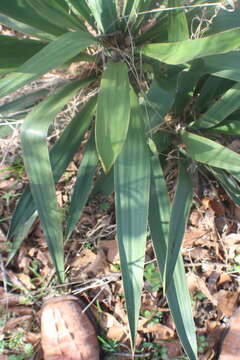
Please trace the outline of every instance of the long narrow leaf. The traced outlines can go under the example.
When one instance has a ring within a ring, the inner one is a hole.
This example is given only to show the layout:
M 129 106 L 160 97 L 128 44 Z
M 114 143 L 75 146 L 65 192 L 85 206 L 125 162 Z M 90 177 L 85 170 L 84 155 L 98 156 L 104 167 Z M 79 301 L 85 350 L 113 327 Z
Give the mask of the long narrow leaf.
M 149 199 L 150 173 L 149 155 L 146 147 L 144 133 L 144 125 L 142 121 L 141 109 L 137 102 L 136 96 L 132 94 L 133 98 L 131 105 L 131 120 L 127 139 L 120 155 L 116 161 L 114 169 L 116 206 L 117 231 L 121 268 L 129 323 L 131 336 L 132 347 L 135 348 L 135 340 L 140 306 L 141 294 L 143 283 L 144 259 L 147 231 L 147 226 Z
M 69 125 L 68 125 L 59 139 L 50 151 L 50 160 L 55 182 L 56 183 L 61 176 L 72 159 L 79 146 L 85 132 L 88 128 L 96 105 L 96 98 L 92 98 L 87 104 L 72 120 Z M 27 186 L 22 195 L 18 203 L 12 219 L 8 236 L 10 238 L 16 235 L 17 237 L 22 227 L 27 222 L 29 218 L 34 212 L 36 208 L 31 194 L 29 186 Z
M 168 240 L 167 253 L 164 276 L 164 285 L 167 290 L 172 280 L 173 275 L 177 260 L 179 255 L 184 234 L 190 210 L 192 205 L 193 189 L 192 178 L 187 169 L 188 162 L 180 159 L 179 162 L 179 171 L 177 187 L 171 210 L 171 211 Z
M 0 96 L 4 96 L 17 89 L 27 83 L 37 78 L 47 72 L 63 64 L 67 61 L 92 44 L 96 43 L 96 41 L 90 34 L 80 31 L 75 32 L 69 32 L 61 36 L 54 41 L 47 45 L 41 50 L 20 67 L 18 68 L 16 72 L 9 75 L 0 80 Z
M 168 41 L 171 42 L 181 41 L 189 39 L 189 35 L 187 19 L 184 10 L 179 10 L 175 11 L 170 11 L 168 15 L 169 19 L 168 30 Z M 178 7 L 182 5 L 182 1 L 180 0 L 168 0 L 168 7 L 170 8 L 174 7 Z
M 65 32 L 60 27 L 49 23 L 46 19 L 41 16 L 23 0 L 0 0 L 0 13 L 5 15 L 11 18 L 33 27 L 47 33 L 57 36 L 61 35 Z
M 240 107 L 239 103 L 240 101 L 240 83 L 237 83 L 231 88 L 226 92 L 224 94 L 219 100 L 215 102 L 213 106 L 198 119 L 196 120 L 190 128 L 198 129 L 210 128 L 215 126 L 227 118 L 231 114 Z
M 205 56 L 219 54 L 227 52 L 235 49 L 240 46 L 240 28 L 236 28 L 238 29 L 229 30 L 213 35 L 206 37 L 194 40 L 188 40 L 170 43 L 151 44 L 144 46 L 140 49 L 140 52 L 145 55 L 169 64 L 175 65 L 180 64 L 194 60 Z
M 151 160 L 152 175 L 151 178 L 150 204 L 149 211 L 149 223 L 153 244 L 162 278 L 163 278 L 167 251 L 167 246 L 170 216 L 170 207 L 167 189 L 163 174 L 158 157 L 154 155 Z M 197 360 L 197 346 L 194 322 L 191 307 L 191 301 L 186 282 L 184 267 L 181 254 L 179 254 L 176 266 L 173 274 L 173 278 L 167 290 L 167 296 L 169 307 L 175 323 L 178 334 L 184 349 L 191 360 Z
M 235 81 L 240 81 L 240 52 L 238 51 L 233 51 L 226 54 L 212 55 L 214 56 L 208 56 L 204 58 L 203 59 L 205 66 L 206 71 L 217 76 L 234 80 Z
M 28 39 L 24 39 L 20 40 L 15 37 L 9 36 L 0 35 L 0 46 L 1 50 L 0 57 L 0 72 L 13 70 L 21 65 L 31 57 L 41 50 L 45 45 L 43 42 L 35 40 Z
M 186 148 L 186 152 L 193 160 L 198 161 L 205 164 L 223 169 L 228 171 L 232 173 L 240 174 L 240 155 L 224 146 L 205 137 L 200 136 L 186 131 L 182 131 L 181 135 L 182 141 Z
M 109 170 L 117 158 L 124 144 L 127 134 L 130 115 L 130 104 L 129 89 L 128 68 L 123 62 L 116 63 L 109 61 L 102 77 L 97 107 L 96 130 L 96 143 L 98 154 L 105 172 L 109 171 Z
M 55 2 L 53 6 L 50 1 L 46 2 L 43 0 L 25 0 L 27 4 L 31 7 L 41 16 L 52 24 L 56 26 L 58 26 L 62 28 L 66 31 L 69 29 L 80 30 L 78 29 L 84 30 L 84 27 L 82 23 L 79 19 L 77 20 L 73 14 L 70 14 L 65 10 L 59 6 Z
M 24 22 L 22 22 L 12 19 L 9 17 L 2 14 L 0 14 L 0 23 L 5 25 L 19 32 L 30 35 L 36 38 L 42 39 L 46 41 L 50 41 L 54 40 L 55 36 L 47 33 L 36 28 L 23 23 Z
M 98 29 L 103 33 L 106 33 L 115 31 L 116 27 L 117 16 L 117 12 L 115 0 L 88 0 L 88 5 L 96 21 Z
M 94 136 L 92 134 L 88 141 L 84 155 L 79 168 L 73 194 L 71 198 L 71 203 L 68 216 L 66 229 L 65 238 L 68 239 L 81 215 L 83 208 L 87 201 L 93 184 L 93 180 L 96 170 L 98 162 L 98 159 L 96 151 L 95 146 Z
M 217 180 L 221 185 L 231 199 L 239 206 L 240 206 L 240 189 L 239 185 L 235 179 L 229 174 L 228 174 L 223 170 L 212 167 L 208 167 L 209 172 L 213 174 Z
M 56 268 L 60 280 L 64 281 L 63 241 L 61 222 L 61 214 L 58 208 L 56 199 L 54 182 L 46 139 L 49 126 L 61 108 L 67 103 L 80 87 L 86 84 L 86 81 L 77 81 L 64 87 L 55 95 L 51 96 L 33 110 L 27 117 L 23 125 L 21 137 L 22 142 L 23 156 L 26 169 L 30 182 L 31 192 L 39 214 L 53 262 Z

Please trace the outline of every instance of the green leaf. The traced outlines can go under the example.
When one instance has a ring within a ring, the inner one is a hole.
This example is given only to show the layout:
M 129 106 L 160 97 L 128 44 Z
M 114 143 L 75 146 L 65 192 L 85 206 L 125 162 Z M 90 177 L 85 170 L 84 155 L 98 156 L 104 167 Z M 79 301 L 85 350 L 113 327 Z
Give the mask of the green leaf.
M 53 35 L 51 35 L 38 29 L 23 23 L 24 22 L 22 22 L 12 19 L 9 17 L 2 14 L 0 14 L 0 24 L 4 24 L 6 26 L 19 32 L 33 36 L 33 37 L 42 39 L 48 41 L 54 40 L 55 36 Z
M 219 13 L 215 16 L 211 25 L 208 32 L 209 34 L 218 33 L 218 32 L 234 28 L 240 27 L 240 9 L 236 8 L 234 12 L 223 10 L 225 9 L 220 9 Z
M 28 94 L 24 95 L 21 96 L 0 106 L 0 112 L 1 116 L 8 117 L 8 118 L 13 114 L 16 112 L 25 110 L 27 111 L 29 107 L 30 107 L 35 104 L 39 101 L 43 99 L 49 92 L 49 89 L 41 89 L 32 92 Z
M 195 106 L 196 112 L 200 113 L 204 113 L 211 105 L 212 104 L 216 102 L 216 99 L 223 95 L 226 91 L 234 85 L 234 81 L 224 79 L 216 76 L 208 76 L 205 80 L 201 88 L 200 88 L 198 97 L 196 100 Z
M 79 113 L 74 117 L 50 151 L 50 160 L 55 183 L 59 180 L 65 170 L 79 147 L 85 132 L 88 128 L 96 105 L 96 96 L 87 103 Z M 27 222 L 36 209 L 30 190 L 30 186 L 27 186 L 24 191 L 18 203 L 12 219 L 9 231 L 8 238 L 15 236 L 18 237 L 22 230 L 22 228 Z M 68 142 L 70 138 L 72 142 Z
M 206 37 L 193 40 L 188 40 L 170 43 L 150 44 L 142 47 L 139 51 L 143 54 L 166 63 L 175 65 L 185 63 L 201 57 L 228 52 L 237 48 L 240 46 L 240 28 L 236 28 L 238 29 L 229 30 L 213 35 Z
M 96 145 L 99 157 L 105 172 L 108 172 L 120 153 L 126 139 L 128 129 L 130 114 L 129 80 L 128 77 L 128 69 L 125 63 L 121 62 L 116 63 L 111 61 L 109 61 L 102 77 L 97 107 L 96 128 Z
M 224 93 L 224 95 L 212 105 L 208 111 L 207 111 L 198 119 L 190 126 L 190 128 L 197 129 L 205 129 L 214 127 L 225 119 L 236 110 L 240 107 L 239 103 L 240 101 L 240 83 L 236 83 L 234 86 Z
M 240 81 L 240 51 L 233 51 L 226 54 L 222 54 L 210 56 L 208 56 L 204 58 L 203 59 L 205 66 L 206 72 L 208 72 L 216 76 L 217 76 L 229 79 L 236 81 Z
M 153 155 L 151 159 L 151 167 L 152 171 L 151 180 L 150 203 L 149 210 L 149 223 L 153 244 L 162 278 L 163 278 L 166 258 L 169 226 L 170 218 L 170 207 L 166 184 L 164 178 L 163 172 L 157 156 Z M 186 278 L 181 254 L 179 254 L 172 281 L 169 285 L 166 293 L 170 310 L 174 320 L 178 334 L 184 349 L 190 359 L 195 360 L 197 359 L 197 346 L 194 322 L 191 307 L 191 301 L 186 282 Z
M 239 185 L 235 179 L 229 174 L 228 174 L 224 171 L 223 170 L 212 167 L 207 169 L 214 175 L 218 182 L 219 182 L 230 198 L 233 201 L 239 206 L 240 206 L 240 189 Z
M 67 31 L 70 29 L 77 30 L 81 29 L 84 30 L 84 26 L 83 25 L 79 19 L 77 20 L 73 14 L 69 14 L 66 10 L 55 1 L 56 2 L 52 2 L 49 0 L 48 1 L 42 0 L 25 0 L 29 7 L 36 11 L 39 15 L 48 21 L 52 24 L 61 28 L 65 31 Z
M 125 0 L 124 3 L 123 13 L 125 16 L 128 15 L 127 20 L 127 22 L 131 22 L 130 23 L 136 20 L 137 15 L 137 11 L 141 2 L 141 0 Z
M 188 25 L 186 17 L 184 10 L 179 10 L 175 11 L 170 11 L 168 15 L 168 41 L 170 42 L 174 42 L 181 41 L 189 39 L 189 36 Z M 168 7 L 170 8 L 174 7 L 178 7 L 182 5 L 182 1 L 180 0 L 168 0 Z
M 115 163 L 114 171 L 115 183 L 116 213 L 118 242 L 122 275 L 129 323 L 131 335 L 132 348 L 135 348 L 135 339 L 140 306 L 141 294 L 143 283 L 144 260 L 147 232 L 147 226 L 149 199 L 150 173 L 149 158 L 148 150 L 145 143 L 144 130 L 141 109 L 138 103 L 136 95 L 132 93 L 131 108 L 131 118 L 129 128 L 128 136 L 121 153 Z
M 186 154 L 194 160 L 205 164 L 223 169 L 228 171 L 231 173 L 240 173 L 240 155 L 233 151 L 205 137 L 200 136 L 186 131 L 182 131 L 181 136 L 183 144 L 186 146 Z
M 19 232 L 14 240 L 12 247 L 8 256 L 7 265 L 11 262 L 13 258 L 16 254 L 20 247 L 23 241 L 27 236 L 31 227 L 36 219 L 37 215 L 37 214 L 35 211 L 31 216 L 27 221 L 27 222 L 22 225 Z
M 1 0 L 0 5 L 0 13 L 5 15 L 24 24 L 28 25 L 47 33 L 57 36 L 62 35 L 64 31 L 61 28 L 50 23 L 36 12 L 33 8 L 29 7 L 29 6 L 25 0 Z
M 223 123 L 216 127 L 210 129 L 209 131 L 210 131 L 213 133 L 220 133 L 234 135 L 240 135 L 240 120 L 234 120 L 230 119 L 223 122 Z
M 48 245 L 49 250 L 60 280 L 64 281 L 63 239 L 61 222 L 62 222 L 60 210 L 58 208 L 55 192 L 55 185 L 49 157 L 47 142 L 47 132 L 49 126 L 54 119 L 56 115 L 61 109 L 74 95 L 80 87 L 86 85 L 87 80 L 79 80 L 65 86 L 56 94 L 50 96 L 36 107 L 26 118 L 23 125 L 21 137 L 24 162 L 25 166 L 30 182 L 31 191 L 44 231 Z
M 98 162 L 97 154 L 95 148 L 95 144 L 94 137 L 92 134 L 88 141 L 85 152 L 78 171 L 77 178 L 71 200 L 67 222 L 65 238 L 68 239 L 81 215 L 83 209 L 88 199 L 93 183 L 93 181 L 97 166 Z
M 192 95 L 199 80 L 204 73 L 204 69 L 203 64 L 201 60 L 194 60 L 191 64 L 190 68 L 189 69 L 185 69 L 179 74 L 176 94 L 174 106 L 173 107 L 177 115 L 181 115 L 185 110 L 186 105 L 192 100 Z
M 91 194 L 93 196 L 100 194 L 106 198 L 112 193 L 114 192 L 114 167 L 112 167 L 109 173 L 105 175 L 103 172 L 99 177 L 98 175 L 98 177 L 95 185 Z
M 115 0 L 88 0 L 88 5 L 96 21 L 99 31 L 103 33 L 114 32 L 116 29 L 117 13 Z
M 0 35 L 0 46 L 1 50 L 0 57 L 0 71 L 1 73 L 9 71 L 15 69 L 21 65 L 31 57 L 42 49 L 45 45 L 44 43 L 36 40 L 26 39 L 20 40 L 16 37 Z
M 9 75 L 0 80 L 0 96 L 4 96 L 17 89 L 27 83 L 39 77 L 45 73 L 63 64 L 84 49 L 97 42 L 90 34 L 80 31 L 76 32 L 69 32 L 61 36 L 54 41 L 47 45 L 24 64 L 18 68 L 16 72 Z
M 76 0 L 68 0 L 68 1 L 74 8 L 76 12 L 77 10 L 78 15 L 82 16 L 85 20 L 87 20 L 89 24 L 91 24 L 94 28 L 94 23 L 92 15 L 90 10 L 87 4 L 86 0 L 80 0 L 82 1 Z
M 167 290 L 172 280 L 173 275 L 177 260 L 180 253 L 181 246 L 190 211 L 192 205 L 193 191 L 192 176 L 189 172 L 187 168 L 189 166 L 189 162 L 179 159 L 179 171 L 177 187 L 172 206 L 171 210 L 169 230 L 167 250 L 167 254 L 165 266 L 164 279 L 164 285 Z
M 171 89 L 166 89 L 160 86 L 159 82 L 153 80 L 149 89 L 146 100 L 146 104 L 144 104 L 147 108 L 147 116 L 148 114 L 146 126 L 147 130 L 151 129 L 151 130 L 159 126 L 164 123 L 164 116 L 168 113 L 172 106 L 174 102 L 174 91 Z

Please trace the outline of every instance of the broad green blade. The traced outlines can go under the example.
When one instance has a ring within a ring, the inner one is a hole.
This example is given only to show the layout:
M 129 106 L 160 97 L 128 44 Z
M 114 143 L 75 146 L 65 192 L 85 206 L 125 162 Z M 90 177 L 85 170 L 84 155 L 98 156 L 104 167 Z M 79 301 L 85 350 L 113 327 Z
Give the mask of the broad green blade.
M 225 121 L 221 124 L 220 125 L 209 130 L 210 131 L 213 133 L 219 133 L 233 135 L 240 135 L 240 120 L 234 120 L 230 119 L 230 120 Z
M 98 98 L 96 124 L 96 146 L 101 163 L 105 172 L 108 172 L 120 153 L 126 139 L 129 124 L 130 112 L 129 80 L 128 77 L 128 69 L 125 63 L 121 62 L 116 63 L 111 61 L 109 61 L 106 69 L 103 74 L 100 87 L 100 92 Z
M 72 98 L 79 88 L 86 84 L 86 80 L 76 81 L 63 87 L 57 94 L 50 96 L 36 107 L 25 119 L 22 129 L 21 137 L 24 163 L 30 182 L 31 191 L 45 234 L 51 256 L 60 280 L 64 282 L 64 260 L 62 226 L 61 212 L 58 208 L 55 192 L 55 186 L 52 172 L 47 143 L 47 134 L 49 126 L 54 119 L 56 115 L 68 101 Z
M 164 270 L 167 253 L 167 247 L 170 216 L 170 207 L 166 184 L 164 178 L 163 172 L 159 162 L 158 156 L 153 155 L 151 161 L 152 168 L 150 197 L 149 218 L 149 224 L 153 243 L 162 279 L 164 275 Z M 176 266 L 173 274 L 173 278 L 167 290 L 167 297 L 170 310 L 173 317 L 180 340 L 186 353 L 191 360 L 197 360 L 197 344 L 192 312 L 190 295 L 187 287 L 184 267 L 181 255 L 179 255 Z
M 168 238 L 167 251 L 166 261 L 165 266 L 164 277 L 163 281 L 165 289 L 167 289 L 171 283 L 173 276 L 174 271 L 180 252 L 182 242 L 190 211 L 192 205 L 193 191 L 192 175 L 188 171 L 189 162 L 179 159 L 179 172 L 176 192 L 174 198 L 171 210 L 169 230 Z
M 115 0 L 88 0 L 88 5 L 94 17 L 97 24 L 97 27 L 101 33 L 104 33 L 113 32 L 116 30 L 117 12 Z
M 103 172 L 99 177 L 98 175 L 98 177 L 95 185 L 91 193 L 92 196 L 94 196 L 98 194 L 100 194 L 106 198 L 112 193 L 114 192 L 114 167 L 112 167 L 109 173 L 105 175 Z
M 18 68 L 16 72 L 8 75 L 0 80 L 0 96 L 4 96 L 17 89 L 27 83 L 39 77 L 45 73 L 63 64 L 83 50 L 87 47 L 97 42 L 90 34 L 80 31 L 76 32 L 69 32 L 61 36 L 54 41 L 47 45 L 24 64 Z
M 127 14 L 127 22 L 130 23 L 136 20 L 137 15 L 137 11 L 141 2 L 141 0 L 125 0 L 124 3 L 123 13 L 126 17 Z
M 235 179 L 224 171 L 223 170 L 212 167 L 211 169 L 209 166 L 208 170 L 214 175 L 218 182 L 219 182 L 230 198 L 231 199 L 239 206 L 240 206 L 240 189 L 239 185 Z
M 89 139 L 84 154 L 83 158 L 81 161 L 73 193 L 71 198 L 71 202 L 69 210 L 65 235 L 65 238 L 68 239 L 72 232 L 76 224 L 80 218 L 82 211 L 88 199 L 93 183 L 94 177 L 98 163 L 98 159 L 95 146 L 94 135 L 92 134 Z
M 10 252 L 8 256 L 7 265 L 11 262 L 14 257 L 21 246 L 21 245 L 23 241 L 27 236 L 33 224 L 37 217 L 37 213 L 35 212 L 34 212 L 27 221 L 26 223 L 21 226 L 21 228 L 13 242 L 12 245 Z
M 91 12 L 87 4 L 86 0 L 80 0 L 82 1 L 76 0 L 68 0 L 68 1 L 74 8 L 78 15 L 82 16 L 84 19 L 88 21 L 88 23 L 94 26 L 94 20 L 92 16 Z
M 15 69 L 21 65 L 31 57 L 42 49 L 45 45 L 43 42 L 35 40 L 25 39 L 20 40 L 16 37 L 0 35 L 0 47 L 1 51 L 0 56 L 0 70 L 1 74 L 4 70 L 6 72 Z
M 187 19 L 184 10 L 178 10 L 176 11 L 170 11 L 168 15 L 168 41 L 170 42 L 174 42 L 181 41 L 189 39 L 189 33 Z M 182 5 L 182 1 L 180 0 L 168 0 L 168 7 L 170 8 L 174 7 L 178 7 Z
M 176 94 L 175 101 L 173 108 L 177 115 L 181 115 L 184 112 L 187 105 L 191 100 L 192 102 L 192 95 L 198 82 L 203 74 L 204 74 L 204 70 L 203 63 L 201 60 L 194 60 L 191 64 L 190 68 L 189 69 L 185 69 L 179 74 Z
M 71 29 L 76 30 L 84 30 L 84 26 L 83 25 L 79 19 L 77 20 L 74 15 L 69 13 L 65 9 L 60 6 L 56 2 L 54 3 L 48 0 L 49 1 L 39 0 L 25 0 L 28 5 L 36 11 L 39 15 L 45 19 L 50 23 L 61 28 L 65 31 L 67 31 Z
M 42 31 L 38 29 L 23 23 L 24 22 L 22 22 L 12 19 L 9 17 L 2 14 L 0 14 L 0 24 L 3 24 L 8 27 L 22 33 L 30 35 L 36 38 L 42 39 L 48 41 L 54 40 L 55 36 Z
M 216 56 L 215 55 L 211 56 L 208 56 L 204 58 L 203 59 L 205 66 L 206 72 L 208 72 L 214 75 L 236 81 L 240 81 L 240 51 L 233 51 L 226 54 L 220 54 Z
M 203 85 L 200 90 L 200 94 L 196 100 L 195 107 L 197 113 L 204 113 L 210 106 L 216 102 L 216 99 L 223 95 L 223 94 L 235 84 L 233 81 L 224 79 L 216 76 L 209 76 L 205 81 Z
M 227 52 L 235 49 L 240 46 L 240 28 L 229 30 L 217 34 L 194 40 L 188 40 L 171 43 L 167 43 L 151 44 L 144 46 L 139 50 L 142 54 L 153 58 L 169 64 L 175 65 L 185 63 L 205 56 L 219 54 Z
M 0 112 L 1 116 L 8 117 L 12 114 L 19 111 L 26 110 L 41 100 L 49 93 L 49 89 L 40 89 L 19 97 L 0 106 Z
M 216 17 L 215 15 L 211 25 L 208 32 L 210 34 L 217 33 L 221 31 L 230 29 L 240 27 L 240 9 L 238 8 L 237 7 L 237 3 L 239 3 L 239 0 L 237 0 L 236 2 L 235 0 L 236 6 L 236 7 L 235 11 L 227 11 L 223 9 L 221 9 L 217 15 Z M 228 1 L 225 1 L 226 4 Z M 231 0 L 229 2 L 230 3 Z
M 147 94 L 146 102 L 145 106 L 147 107 L 146 110 L 147 115 L 146 120 L 147 118 L 146 127 L 147 131 L 155 128 L 159 126 L 164 123 L 164 117 L 170 110 L 174 102 L 175 95 L 175 91 L 177 80 L 175 77 L 176 82 L 169 79 L 166 80 L 168 87 L 164 86 L 165 84 L 164 78 L 159 81 L 153 80 Z M 169 85 L 174 85 L 170 87 Z
M 34 9 L 30 7 L 25 0 L 0 0 L 0 13 L 5 15 L 24 24 L 28 25 L 47 33 L 57 36 L 62 35 L 64 31 L 58 26 L 56 26 L 50 23 L 44 18 L 37 13 Z
M 56 143 L 50 151 L 50 160 L 55 183 L 59 180 L 65 170 L 72 159 L 75 153 L 78 149 L 82 140 L 84 134 L 88 128 L 92 118 L 96 103 L 96 98 L 94 96 L 72 120 L 66 128 Z M 31 194 L 29 186 L 27 186 L 24 191 L 18 203 L 12 219 L 9 231 L 8 238 L 12 238 L 15 234 L 18 237 L 22 227 L 27 222 L 29 218 L 34 212 L 36 208 Z
M 212 105 L 208 111 L 203 114 L 200 118 L 196 120 L 190 128 L 197 129 L 204 129 L 211 128 L 217 125 L 224 120 L 231 114 L 240 107 L 240 83 L 236 83 L 234 86 L 224 93 L 224 95 Z
M 140 307 L 141 295 L 143 283 L 144 262 L 147 231 L 147 225 L 149 201 L 150 172 L 149 155 L 148 150 L 146 146 L 144 132 L 144 124 L 142 120 L 142 113 L 136 95 L 132 93 L 131 108 L 131 120 L 130 122 L 128 136 L 121 153 L 115 163 L 114 171 L 115 183 L 116 214 L 117 224 L 117 233 L 119 250 L 121 267 L 126 303 L 129 324 L 130 328 L 132 349 L 134 349 Z
M 181 135 L 182 141 L 186 148 L 186 154 L 194 160 L 205 164 L 223 169 L 235 174 L 240 174 L 240 155 L 224 146 L 220 144 L 205 137 L 200 136 L 186 131 L 182 131 Z

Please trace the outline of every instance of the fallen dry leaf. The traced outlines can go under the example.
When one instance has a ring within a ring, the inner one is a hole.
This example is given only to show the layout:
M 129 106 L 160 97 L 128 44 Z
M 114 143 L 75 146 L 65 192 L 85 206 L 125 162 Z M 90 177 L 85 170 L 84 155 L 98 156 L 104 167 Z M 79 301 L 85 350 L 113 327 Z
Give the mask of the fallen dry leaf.
M 214 294 L 214 298 L 216 299 L 217 303 L 217 307 L 218 309 L 224 316 L 231 317 L 237 306 L 238 297 L 239 297 L 238 293 L 236 292 L 232 292 L 224 290 L 221 290 Z
M 205 281 L 198 276 L 192 272 L 189 272 L 187 275 L 187 279 L 188 287 L 191 292 L 196 291 L 196 290 L 201 292 L 211 301 L 213 305 L 217 305 L 217 301 L 214 297 L 210 292 L 206 285 Z
M 73 296 L 60 296 L 47 301 L 43 306 L 41 320 L 41 324 L 42 346 L 44 354 L 44 360 L 99 360 L 99 346 L 95 330 L 93 325 L 86 314 L 83 310 L 77 298 Z
M 240 351 L 240 308 L 238 308 L 235 312 L 230 321 L 230 327 L 228 332 L 223 341 L 220 355 L 219 360 L 235 360 L 239 359 Z
M 20 274 L 16 274 L 16 275 L 21 282 L 25 287 L 26 288 L 29 290 L 35 289 L 35 287 L 32 283 L 31 279 L 28 275 L 23 273 L 18 273 Z
M 8 331 L 13 329 L 17 327 L 22 325 L 24 322 L 32 320 L 32 315 L 26 315 L 15 318 L 12 318 L 5 323 L 3 327 L 3 331 Z

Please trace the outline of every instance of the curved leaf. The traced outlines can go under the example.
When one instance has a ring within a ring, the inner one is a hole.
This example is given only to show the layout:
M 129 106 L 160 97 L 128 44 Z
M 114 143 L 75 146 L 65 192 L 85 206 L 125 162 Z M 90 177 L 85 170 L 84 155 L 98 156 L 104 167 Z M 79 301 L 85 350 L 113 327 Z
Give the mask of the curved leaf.
M 88 129 L 96 104 L 96 97 L 90 100 L 83 108 L 72 120 L 66 128 L 58 140 L 52 148 L 49 155 L 55 183 L 58 181 L 67 167 L 81 143 L 84 133 Z M 36 208 L 31 194 L 29 186 L 27 186 L 24 191 L 18 203 L 12 219 L 9 231 L 8 238 L 15 236 L 18 237 L 22 227 L 27 222 L 29 218 L 34 212 Z M 70 138 L 72 142 L 68 142 Z
M 50 23 L 36 12 L 36 11 L 27 4 L 26 0 L 0 0 L 0 13 L 5 15 L 11 18 L 28 25 L 41 30 L 44 32 L 57 36 L 61 35 L 65 32 L 59 27 Z
M 36 38 L 42 39 L 47 41 L 51 41 L 54 40 L 55 36 L 47 33 L 36 28 L 28 25 L 22 22 L 12 19 L 9 17 L 2 14 L 0 14 L 0 23 L 5 25 L 10 28 L 22 33 L 30 35 Z
M 180 251 L 183 238 L 189 215 L 192 204 L 193 190 L 192 177 L 187 168 L 190 164 L 186 161 L 179 159 L 179 171 L 177 187 L 172 206 L 171 210 L 169 230 L 168 239 L 167 249 L 167 253 L 165 265 L 164 278 L 163 280 L 165 288 L 167 289 L 171 283 L 174 271 Z
M 183 144 L 186 146 L 186 154 L 194 160 L 205 164 L 223 169 L 228 171 L 231 173 L 235 173 L 240 174 L 240 155 L 224 146 L 205 137 L 200 136 L 186 131 L 182 131 L 181 136 Z
M 98 159 L 96 151 L 95 146 L 94 136 L 92 134 L 89 139 L 78 171 L 77 178 L 71 200 L 65 235 L 65 238 L 68 239 L 81 215 L 83 209 L 88 199 L 93 183 L 94 177 L 98 163 Z
M 171 42 L 181 41 L 184 40 L 189 39 L 189 35 L 188 26 L 186 15 L 184 10 L 179 10 L 175 11 L 170 11 L 168 15 L 168 41 Z M 174 7 L 178 7 L 182 5 L 182 1 L 180 0 L 168 0 L 168 7 L 170 8 Z
M 120 259 L 127 310 L 131 336 L 132 347 L 135 348 L 135 340 L 140 306 L 141 294 L 143 283 L 144 260 L 147 232 L 147 225 L 149 201 L 150 171 L 148 150 L 146 146 L 144 132 L 144 124 L 142 120 L 142 113 L 135 94 L 132 94 L 131 107 L 131 119 L 129 127 L 128 136 L 121 153 L 115 163 L 114 171 L 117 227 L 117 233 Z
M 54 119 L 56 115 L 60 110 L 74 95 L 80 87 L 86 85 L 86 80 L 76 81 L 63 87 L 56 95 L 49 96 L 46 100 L 37 106 L 26 118 L 24 122 L 21 135 L 23 155 L 25 166 L 30 182 L 31 191 L 44 231 L 50 252 L 60 280 L 64 281 L 63 241 L 61 221 L 62 222 L 60 210 L 58 208 L 55 192 L 54 180 L 50 161 L 46 137 L 49 126 Z
M 221 98 L 214 103 L 205 113 L 190 126 L 190 128 L 197 129 L 204 129 L 211 128 L 215 126 L 227 118 L 231 114 L 240 107 L 240 83 L 236 83 L 235 85 L 223 94 Z
M 188 40 L 171 43 L 166 43 L 150 44 L 142 47 L 139 50 L 142 54 L 153 58 L 169 64 L 175 65 L 180 64 L 191 61 L 195 59 L 210 55 L 218 54 L 227 52 L 235 49 L 240 46 L 240 28 L 229 30 L 217 34 L 193 40 Z
M 98 99 L 96 121 L 96 145 L 99 157 L 105 172 L 108 172 L 120 153 L 126 138 L 128 129 L 130 114 L 130 106 L 129 87 L 128 70 L 127 65 L 121 62 L 117 63 L 109 61 L 106 69 L 103 74 L 100 87 L 100 91 Z
M 82 31 L 78 31 L 76 32 L 69 32 L 61 36 L 47 45 L 24 64 L 18 68 L 16 72 L 8 75 L 0 80 L 0 96 L 4 96 L 17 89 L 27 83 L 39 77 L 45 73 L 63 64 L 87 47 L 97 42 L 91 35 Z
M 31 57 L 42 49 L 46 44 L 37 40 L 25 39 L 20 40 L 15 37 L 10 36 L 0 35 L 0 46 L 1 50 L 0 57 L 0 70 L 1 74 L 4 70 L 6 72 L 14 69 L 18 67 L 28 60 Z
M 162 278 L 163 278 L 167 252 L 168 235 L 170 218 L 170 205 L 164 175 L 157 156 L 153 155 L 151 159 L 151 188 L 150 195 L 149 218 L 149 223 L 153 244 Z M 180 253 L 173 274 L 172 282 L 170 283 L 166 294 L 170 310 L 174 320 L 178 334 L 184 349 L 190 360 L 197 360 L 197 344 L 192 312 L 190 295 L 187 287 L 184 267 L 181 255 Z

